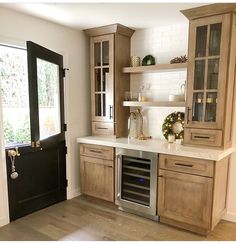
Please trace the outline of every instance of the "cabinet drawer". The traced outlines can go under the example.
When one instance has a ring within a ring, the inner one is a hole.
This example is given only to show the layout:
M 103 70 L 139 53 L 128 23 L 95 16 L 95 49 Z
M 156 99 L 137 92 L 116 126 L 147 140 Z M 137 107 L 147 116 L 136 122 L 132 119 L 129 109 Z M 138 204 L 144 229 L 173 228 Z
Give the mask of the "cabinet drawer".
M 174 156 L 170 155 L 160 154 L 159 164 L 159 168 L 169 170 L 186 173 L 191 174 L 213 177 L 214 167 L 214 161 L 198 159 L 185 157 L 179 156 Z
M 81 144 L 80 147 L 80 155 L 84 155 L 85 156 L 99 158 L 109 160 L 113 160 L 114 158 L 114 149 L 111 147 L 103 146 L 88 144 Z
M 92 134 L 95 135 L 104 135 L 113 136 L 114 134 L 114 123 L 102 122 L 92 122 Z
M 185 144 L 202 145 L 213 146 L 220 147 L 222 144 L 222 131 L 220 130 L 213 130 L 197 129 L 185 128 L 184 135 L 184 142 Z

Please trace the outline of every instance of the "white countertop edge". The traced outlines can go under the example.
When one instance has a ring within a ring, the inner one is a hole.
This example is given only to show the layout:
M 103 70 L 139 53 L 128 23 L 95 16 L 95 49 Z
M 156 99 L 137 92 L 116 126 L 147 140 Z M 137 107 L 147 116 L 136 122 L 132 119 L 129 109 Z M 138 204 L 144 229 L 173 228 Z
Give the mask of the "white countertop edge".
M 234 148 L 230 148 L 225 150 L 211 149 L 207 149 L 203 148 L 186 146 L 178 144 L 170 144 L 165 141 L 154 139 L 142 141 L 138 140 L 128 140 L 128 138 L 109 138 L 101 137 L 89 136 L 87 137 L 81 137 L 77 138 L 77 142 L 80 143 L 99 145 L 120 148 L 138 150 L 149 152 L 159 153 L 189 157 L 201 159 L 211 160 L 218 161 L 224 158 L 234 152 Z

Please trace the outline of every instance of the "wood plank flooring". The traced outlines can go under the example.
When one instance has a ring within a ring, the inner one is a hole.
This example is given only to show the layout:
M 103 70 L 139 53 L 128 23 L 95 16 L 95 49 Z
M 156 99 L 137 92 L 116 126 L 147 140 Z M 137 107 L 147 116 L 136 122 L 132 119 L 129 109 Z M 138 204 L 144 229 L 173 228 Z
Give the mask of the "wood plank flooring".
M 113 206 L 88 199 L 82 196 L 66 201 L 62 202 L 12 222 L 5 226 L 0 228 L 0 240 L 75 240 L 135 240 L 155 240 L 206 240 L 236 240 L 236 224 L 222 220 L 208 237 L 204 237 L 182 230 L 159 223 L 134 215 L 120 211 Z

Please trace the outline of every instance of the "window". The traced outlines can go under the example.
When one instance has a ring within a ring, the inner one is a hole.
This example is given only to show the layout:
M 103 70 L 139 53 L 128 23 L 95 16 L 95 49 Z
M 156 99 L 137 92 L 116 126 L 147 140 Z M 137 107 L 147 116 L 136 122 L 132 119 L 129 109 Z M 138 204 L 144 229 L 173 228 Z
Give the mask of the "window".
M 31 139 L 30 132 L 30 123 L 29 100 L 28 84 L 27 65 L 27 50 L 1 45 L 0 46 L 0 81 L 1 93 L 3 116 L 3 124 L 4 130 L 5 146 L 12 146 L 17 145 L 26 144 L 30 143 Z

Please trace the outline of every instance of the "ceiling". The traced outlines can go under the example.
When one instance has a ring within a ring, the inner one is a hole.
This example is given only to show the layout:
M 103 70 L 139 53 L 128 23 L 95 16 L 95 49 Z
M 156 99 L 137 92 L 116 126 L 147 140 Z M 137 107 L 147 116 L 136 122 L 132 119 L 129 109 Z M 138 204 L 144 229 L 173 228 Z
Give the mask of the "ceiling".
M 191 8 L 198 6 L 204 5 L 207 3 L 132 3 L 5 3 L 0 5 L 28 14 L 61 24 L 70 27 L 78 29 L 83 29 L 106 25 L 115 23 L 119 23 L 135 29 L 139 29 L 156 27 L 175 24 L 178 23 L 187 23 L 187 19 L 179 12 L 179 10 Z

